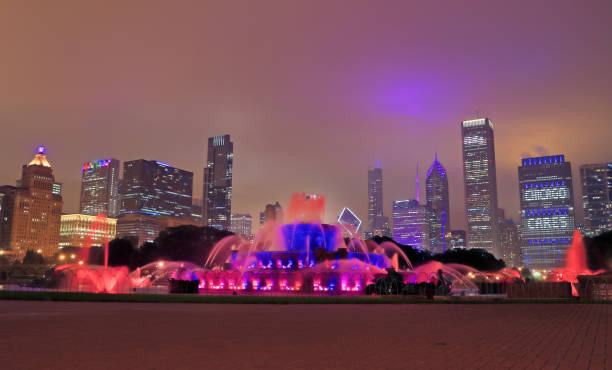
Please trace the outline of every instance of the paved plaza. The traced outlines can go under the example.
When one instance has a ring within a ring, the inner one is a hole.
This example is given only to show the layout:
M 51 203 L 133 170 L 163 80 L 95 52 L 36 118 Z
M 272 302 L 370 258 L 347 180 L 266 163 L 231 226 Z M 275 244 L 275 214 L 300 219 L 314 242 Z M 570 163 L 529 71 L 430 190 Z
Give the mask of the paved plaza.
M 67 302 L 0 301 L 0 369 L 310 369 L 403 369 L 446 368 L 495 369 L 515 368 L 552 369 L 612 369 L 612 305 L 578 304 L 451 304 L 359 305 L 252 305 Z

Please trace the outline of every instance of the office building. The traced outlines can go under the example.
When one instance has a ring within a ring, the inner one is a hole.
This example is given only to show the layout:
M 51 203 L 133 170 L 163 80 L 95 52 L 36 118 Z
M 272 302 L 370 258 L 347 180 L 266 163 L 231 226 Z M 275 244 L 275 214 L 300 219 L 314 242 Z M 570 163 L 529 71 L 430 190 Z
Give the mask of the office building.
M 232 214 L 231 217 L 230 231 L 237 235 L 239 235 L 246 239 L 251 239 L 252 235 L 252 216 L 248 214 Z
M 116 234 L 117 219 L 100 216 L 95 216 L 83 214 L 65 214 L 61 216 L 59 248 L 70 247 L 83 247 L 102 246 L 106 243 L 115 238 Z
M 345 237 L 352 237 L 356 236 L 360 228 L 362 222 L 348 207 L 344 207 L 339 216 L 337 221 L 342 228 L 342 232 Z
M 429 248 L 432 252 L 441 253 L 446 250 L 446 234 L 450 229 L 450 221 L 449 190 L 447 174 L 446 170 L 438 160 L 437 154 L 427 173 L 426 182 L 426 203 L 430 213 L 429 228 L 430 226 L 429 235 L 430 244 Z
M 222 230 L 228 230 L 230 226 L 232 190 L 233 166 L 233 142 L 230 141 L 230 135 L 224 135 L 222 136 L 215 136 L 208 139 L 208 149 L 206 166 L 204 169 L 204 187 L 203 191 L 204 207 L 204 212 L 203 217 L 207 226 L 213 227 Z
M 265 207 L 263 212 L 260 212 L 260 227 L 266 222 L 271 221 L 279 223 L 282 223 L 284 219 L 284 213 L 282 207 L 278 201 L 273 204 L 267 204 Z
M 500 249 L 501 254 L 500 258 L 503 259 L 507 267 L 517 267 L 522 265 L 522 257 L 520 239 L 520 230 L 518 225 L 510 218 L 505 218 L 505 213 L 503 209 L 498 209 L 498 226 Z
M 154 215 L 163 215 L 187 218 L 191 217 L 192 207 L 193 173 L 173 167 L 163 162 L 140 159 L 124 163 L 120 214 L 139 213 Z
M 581 165 L 580 172 L 582 184 L 582 201 L 584 209 L 584 231 L 586 235 L 595 236 L 607 231 L 612 231 L 612 163 L 606 163 Z
M 489 118 L 481 118 L 461 122 L 462 132 L 462 143 L 466 215 L 467 223 L 467 248 L 481 248 L 499 257 L 497 228 L 498 224 L 497 211 L 498 206 L 493 124 Z
M 115 218 L 119 215 L 120 205 L 119 180 L 120 161 L 111 158 L 83 163 L 82 169 L 80 201 L 80 213 L 82 214 L 95 216 L 102 213 L 106 214 L 109 218 Z
M 159 233 L 169 228 L 191 225 L 192 226 L 202 226 L 197 221 L 190 217 L 181 217 L 165 215 L 156 215 L 145 213 L 130 213 L 122 214 L 117 218 L 116 237 L 128 239 L 133 242 L 135 247 L 140 247 L 145 243 L 154 241 L 159 235 Z
M 22 259 L 29 250 L 39 252 L 45 257 L 51 257 L 58 251 L 60 220 L 63 203 L 61 195 L 54 194 L 54 187 L 55 181 L 52 168 L 46 157 L 46 148 L 42 146 L 37 148 L 35 156 L 29 163 L 22 168 L 22 176 L 17 187 L 5 186 L 0 188 L 2 195 L 2 205 L 1 242 L 0 249 L 12 251 L 17 258 Z
M 570 162 L 566 161 L 563 155 L 555 155 L 522 159 L 522 164 L 518 169 L 520 196 L 521 222 L 521 242 L 524 265 L 530 268 L 543 269 L 548 269 L 562 266 L 565 261 L 566 252 L 571 244 L 575 225 L 574 208 L 571 168 Z
M 452 230 L 446 233 L 446 244 L 448 249 L 456 249 L 454 248 L 464 249 L 467 247 L 466 238 L 466 230 Z
M 401 200 L 393 202 L 393 239 L 400 244 L 409 245 L 420 251 L 428 249 L 429 245 L 429 212 L 426 206 L 422 205 L 421 206 L 417 200 L 414 199 L 410 200 Z
M 368 171 L 368 223 L 367 230 L 364 234 L 365 238 L 370 238 L 374 236 L 384 236 L 391 237 L 392 235 L 388 217 L 384 216 L 383 204 L 383 175 L 380 163 L 377 163 L 377 167 Z

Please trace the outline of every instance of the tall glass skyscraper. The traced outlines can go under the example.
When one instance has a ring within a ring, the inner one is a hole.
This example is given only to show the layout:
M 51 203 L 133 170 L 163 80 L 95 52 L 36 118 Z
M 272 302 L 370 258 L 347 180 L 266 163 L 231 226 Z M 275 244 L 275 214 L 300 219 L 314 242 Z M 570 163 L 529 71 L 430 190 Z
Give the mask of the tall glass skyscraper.
M 204 202 L 203 217 L 206 225 L 219 229 L 225 230 L 229 230 L 231 221 L 231 208 L 233 165 L 233 142 L 230 141 L 230 135 L 225 135 L 221 136 L 215 136 L 208 139 L 208 149 L 206 166 L 204 169 L 204 183 L 203 196 Z
M 419 204 L 417 200 L 414 199 L 410 200 L 401 200 L 393 202 L 393 239 L 400 244 L 409 245 L 421 251 L 429 248 L 429 211 L 427 207 Z
M 375 168 L 368 171 L 368 228 L 366 233 L 366 237 L 371 237 L 375 235 L 382 236 L 391 236 L 389 221 L 388 217 L 383 215 L 383 184 L 382 169 L 379 162 Z
M 499 246 L 497 209 L 498 207 L 494 139 L 493 124 L 489 118 L 481 118 L 462 122 L 462 142 L 465 196 L 465 203 L 467 223 L 467 248 L 483 248 L 498 257 L 500 256 Z
M 121 199 L 121 214 L 138 213 L 153 215 L 163 215 L 190 218 L 192 207 L 193 173 L 173 167 L 163 162 L 140 159 L 124 163 Z
M 587 235 L 594 236 L 606 231 L 612 230 L 612 163 L 607 163 L 582 165 L 580 171 L 582 183 L 582 200 L 584 209 L 585 227 L 585 231 Z
M 430 213 L 429 228 L 429 248 L 432 252 L 441 253 L 446 250 L 446 233 L 450 231 L 450 218 L 449 191 L 447 173 L 445 169 L 438 160 L 436 155 L 434 161 L 428 171 L 426 179 L 426 203 Z
M 545 269 L 563 266 L 566 253 L 572 241 L 572 237 L 575 225 L 571 168 L 571 164 L 565 160 L 564 155 L 555 155 L 522 159 L 522 166 L 518 167 L 520 195 L 521 221 L 521 243 L 523 254 L 523 261 L 526 267 Z
M 120 208 L 119 179 L 119 172 L 120 162 L 115 159 L 105 159 L 85 163 L 82 168 L 82 172 L 80 202 L 80 213 L 82 214 L 95 216 L 101 213 L 106 213 L 108 217 L 115 218 L 118 216 Z

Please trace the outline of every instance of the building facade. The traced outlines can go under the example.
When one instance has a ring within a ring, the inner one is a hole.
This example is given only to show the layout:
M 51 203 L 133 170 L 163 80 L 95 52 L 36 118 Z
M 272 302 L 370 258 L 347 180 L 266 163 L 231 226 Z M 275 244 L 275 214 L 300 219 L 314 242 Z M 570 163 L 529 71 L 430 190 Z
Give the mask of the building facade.
M 461 122 L 462 132 L 462 143 L 466 214 L 467 224 L 467 248 L 481 248 L 499 257 L 499 240 L 497 228 L 498 224 L 497 211 L 498 206 L 493 124 L 489 118 L 481 118 Z
M 264 223 L 270 221 L 281 223 L 284 221 L 284 213 L 281 205 L 278 201 L 273 204 L 267 204 L 265 207 L 263 212 L 260 212 L 260 226 L 263 226 Z
M 429 248 L 429 212 L 426 206 L 420 205 L 418 201 L 414 199 L 412 200 L 401 200 L 393 202 L 393 239 L 400 244 L 409 245 L 420 251 L 425 250 Z
M 249 214 L 231 214 L 231 220 L 230 231 L 236 234 L 241 236 L 246 239 L 252 239 L 252 216 Z
M 505 218 L 505 213 L 503 209 L 498 209 L 498 222 L 499 238 L 501 257 L 505 262 L 507 267 L 517 267 L 522 265 L 522 258 L 520 238 L 520 230 L 518 225 L 510 218 Z
M 0 239 L 3 243 L 0 249 L 12 251 L 17 258 L 22 259 L 29 250 L 40 253 L 46 258 L 51 257 L 58 251 L 60 220 L 63 203 L 61 195 L 54 194 L 54 187 L 55 181 L 52 168 L 46 157 L 46 149 L 42 146 L 37 148 L 35 158 L 22 168 L 22 178 L 17 182 L 21 185 L 17 187 L 2 187 L 3 200 L 2 223 Z
M 152 242 L 158 237 L 160 233 L 168 228 L 188 225 L 195 226 L 202 226 L 191 217 L 182 217 L 163 215 L 155 215 L 144 213 L 128 213 L 126 214 L 121 214 L 117 220 L 116 237 L 128 239 L 133 242 L 135 247 L 140 247 L 145 243 Z
M 439 253 L 446 251 L 446 234 L 450 229 L 450 212 L 449 191 L 447 173 L 445 169 L 438 160 L 436 155 L 434 161 L 428 171 L 426 179 L 426 203 L 430 213 L 429 228 L 430 226 L 429 235 L 430 244 L 429 248 L 432 252 Z
M 207 226 L 213 227 L 222 230 L 228 230 L 230 226 L 231 218 L 232 181 L 233 177 L 233 142 L 230 141 L 230 135 L 223 135 L 221 136 L 215 136 L 208 139 L 208 149 L 206 166 L 204 169 L 204 185 L 203 194 L 204 204 L 203 217 Z
M 447 232 L 446 239 L 446 244 L 449 249 L 456 249 L 454 248 L 464 249 L 467 247 L 466 238 L 466 230 L 452 230 Z
M 187 218 L 191 216 L 192 208 L 193 174 L 194 173 L 173 167 L 163 162 L 140 159 L 124 163 L 121 197 L 121 205 L 120 214 L 139 213 L 154 215 L 163 215 Z
M 530 268 L 545 269 L 559 267 L 564 264 L 566 252 L 571 244 L 575 225 L 571 165 L 562 155 L 555 155 L 522 159 L 522 164 L 518 169 L 520 196 L 521 222 L 521 243 L 524 265 Z
M 82 214 L 95 216 L 104 212 L 108 217 L 115 218 L 119 215 L 120 208 L 119 178 L 120 165 L 119 161 L 111 158 L 84 163 L 82 167 L 80 203 L 80 213 Z
M 606 163 L 581 165 L 580 172 L 582 184 L 582 201 L 584 209 L 584 231 L 587 236 L 595 236 L 607 231 L 612 230 L 612 162 Z
M 97 216 L 82 214 L 65 214 L 61 216 L 59 248 L 70 247 L 81 247 L 102 246 L 106 243 L 115 238 L 116 234 L 117 219 L 104 217 L 103 215 Z
M 342 230 L 343 236 L 352 238 L 356 236 L 361 226 L 361 220 L 356 216 L 354 212 L 347 207 L 344 207 L 339 216 L 337 220 L 338 224 L 341 226 Z
M 366 232 L 364 234 L 365 238 L 370 238 L 374 236 L 392 236 L 391 229 L 388 217 L 384 216 L 383 189 L 383 175 L 380 163 L 377 163 L 377 167 L 368 171 L 368 224 Z

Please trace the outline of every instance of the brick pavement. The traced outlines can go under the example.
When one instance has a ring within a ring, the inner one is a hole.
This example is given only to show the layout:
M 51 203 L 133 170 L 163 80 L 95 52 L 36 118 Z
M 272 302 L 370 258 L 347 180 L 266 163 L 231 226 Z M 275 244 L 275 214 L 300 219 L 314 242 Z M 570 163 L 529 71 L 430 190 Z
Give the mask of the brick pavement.
M 570 304 L 434 304 L 412 305 L 239 305 L 0 301 L 0 369 L 170 369 L 175 368 L 248 369 L 404 369 L 408 368 L 533 369 L 611 369 L 612 305 Z

